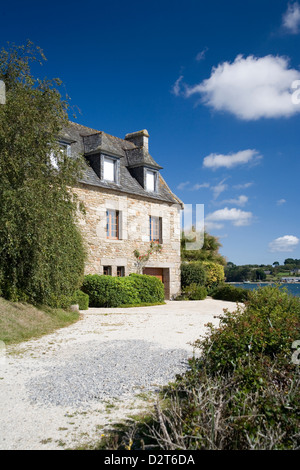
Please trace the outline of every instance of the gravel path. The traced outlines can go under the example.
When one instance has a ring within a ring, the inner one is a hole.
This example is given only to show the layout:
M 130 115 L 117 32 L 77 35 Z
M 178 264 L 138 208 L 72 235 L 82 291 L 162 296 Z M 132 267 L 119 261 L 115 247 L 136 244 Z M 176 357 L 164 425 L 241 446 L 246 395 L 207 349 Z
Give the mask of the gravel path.
M 223 308 L 236 309 L 235 303 L 207 299 L 203 301 L 183 302 L 168 302 L 163 306 L 123 309 L 90 309 L 82 314 L 82 319 L 75 324 L 39 339 L 7 347 L 0 363 L 0 400 L 1 406 L 0 429 L 0 449 L 17 449 L 21 450 L 38 449 L 65 449 L 97 440 L 105 430 L 114 423 L 144 410 L 154 401 L 157 390 L 187 368 L 187 360 L 193 353 L 192 343 L 207 331 L 205 325 L 208 321 L 217 324 L 217 316 L 223 313 Z

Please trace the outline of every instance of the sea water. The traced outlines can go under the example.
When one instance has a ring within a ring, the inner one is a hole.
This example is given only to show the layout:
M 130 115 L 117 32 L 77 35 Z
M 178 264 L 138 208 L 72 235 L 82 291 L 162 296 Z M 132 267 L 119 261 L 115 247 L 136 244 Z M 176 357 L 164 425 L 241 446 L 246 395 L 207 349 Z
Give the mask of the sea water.
M 279 287 L 282 288 L 286 288 L 288 292 L 294 296 L 300 297 L 300 282 L 296 283 L 280 283 Z M 269 283 L 231 283 L 231 285 L 233 285 L 237 287 L 241 287 L 245 289 L 251 289 L 249 290 L 257 289 L 257 288 L 269 285 L 271 284 Z M 270 285 L 275 285 L 276 284 L 272 284 Z

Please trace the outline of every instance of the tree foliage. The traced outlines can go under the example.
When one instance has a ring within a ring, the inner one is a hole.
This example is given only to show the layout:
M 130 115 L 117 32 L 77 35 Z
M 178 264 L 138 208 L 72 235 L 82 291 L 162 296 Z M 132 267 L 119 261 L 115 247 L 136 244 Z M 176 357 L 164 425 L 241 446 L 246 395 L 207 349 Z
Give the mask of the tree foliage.
M 181 259 L 184 261 L 211 261 L 215 262 L 224 266 L 226 265 L 226 260 L 219 252 L 220 247 L 222 246 L 218 239 L 206 232 L 204 234 L 204 239 L 202 248 L 198 250 L 187 250 L 187 239 L 183 232 L 181 239 Z
M 210 288 L 218 285 L 224 281 L 224 267 L 220 264 L 216 262 L 212 261 L 204 261 L 203 264 L 206 274 L 206 282 L 205 284 L 207 288 Z
M 58 90 L 61 83 L 58 79 L 35 79 L 31 72 L 31 62 L 42 63 L 45 59 L 43 52 L 29 41 L 25 46 L 9 46 L 8 50 L 2 49 L 0 53 L 0 79 L 6 83 L 6 104 L 0 107 L 0 275 L 2 294 L 11 299 L 25 299 L 35 303 L 60 304 L 60 298 L 70 296 L 81 283 L 84 264 L 84 251 L 82 239 L 75 222 L 78 204 L 70 189 L 76 182 L 81 171 L 82 160 L 68 158 L 58 145 L 58 137 L 64 125 L 68 124 L 68 99 L 63 100 Z M 51 155 L 56 155 L 58 167 L 52 165 Z

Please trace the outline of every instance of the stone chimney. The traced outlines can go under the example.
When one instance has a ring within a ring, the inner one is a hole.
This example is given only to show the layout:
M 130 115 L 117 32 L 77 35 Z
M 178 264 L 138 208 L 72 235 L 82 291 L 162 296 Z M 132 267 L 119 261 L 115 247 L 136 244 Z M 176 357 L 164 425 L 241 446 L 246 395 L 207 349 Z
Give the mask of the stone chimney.
M 143 128 L 143 130 L 132 133 L 126 134 L 125 139 L 126 140 L 131 142 L 135 144 L 137 147 L 145 149 L 148 153 L 148 145 L 149 135 L 147 130 Z

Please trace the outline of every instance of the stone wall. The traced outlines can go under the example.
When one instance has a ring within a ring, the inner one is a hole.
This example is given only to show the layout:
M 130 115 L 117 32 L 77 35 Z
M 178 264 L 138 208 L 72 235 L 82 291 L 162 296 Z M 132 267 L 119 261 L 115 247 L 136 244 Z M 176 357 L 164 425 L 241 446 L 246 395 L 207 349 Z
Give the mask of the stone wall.
M 142 198 L 111 190 L 109 192 L 97 187 L 82 184 L 73 190 L 85 206 L 86 214 L 79 217 L 79 225 L 85 241 L 88 255 L 86 266 L 86 274 L 103 274 L 103 266 L 112 266 L 112 275 L 116 275 L 117 267 L 124 266 L 126 275 L 136 271 L 135 257 L 133 253 L 136 248 L 143 254 L 148 250 L 150 244 L 149 233 L 149 215 L 162 217 L 162 252 L 151 255 L 146 267 L 164 268 L 164 272 L 168 272 L 168 289 L 171 298 L 180 292 L 180 206 L 176 204 L 157 202 L 153 199 Z M 111 240 L 106 238 L 106 209 L 118 210 L 120 215 L 120 240 Z

